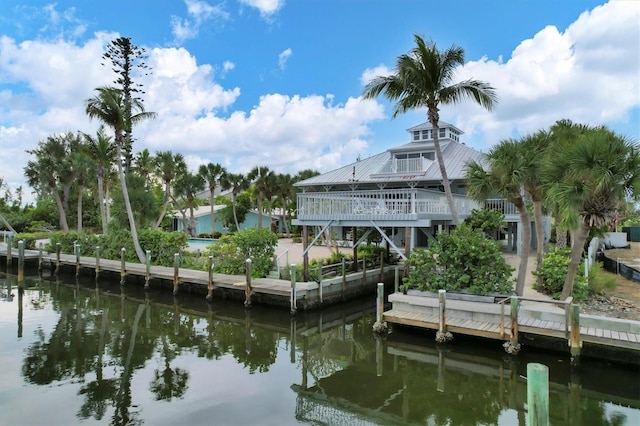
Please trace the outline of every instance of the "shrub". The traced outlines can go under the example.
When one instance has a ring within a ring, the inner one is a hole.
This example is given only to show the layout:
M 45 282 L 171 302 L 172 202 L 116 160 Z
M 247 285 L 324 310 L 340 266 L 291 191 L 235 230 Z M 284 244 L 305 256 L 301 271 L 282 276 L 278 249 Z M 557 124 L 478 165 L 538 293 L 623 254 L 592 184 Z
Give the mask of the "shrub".
M 532 287 L 540 292 L 551 296 L 555 299 L 559 299 L 561 295 L 570 262 L 570 258 L 571 248 L 565 248 L 559 249 L 555 247 L 551 247 L 548 253 L 544 255 L 542 268 L 539 272 L 535 271 L 533 273 L 535 277 L 542 276 L 542 284 L 536 282 Z M 574 281 L 573 297 L 577 300 L 585 298 L 589 294 L 587 282 L 582 272 L 584 268 L 579 266 Z
M 273 265 L 273 259 L 277 242 L 277 236 L 268 229 L 247 228 L 232 235 L 222 236 L 219 242 L 212 245 L 209 251 L 214 258 L 214 271 L 221 273 L 236 275 L 241 275 L 245 273 L 245 262 L 247 258 L 251 258 L 252 262 L 252 277 L 263 277 L 267 275 Z
M 614 289 L 618 284 L 614 275 L 603 270 L 603 265 L 599 262 L 594 262 L 589 269 L 588 283 L 589 295 L 603 295 L 607 293 L 607 291 Z
M 485 295 L 492 293 L 511 294 L 514 286 L 511 276 L 513 269 L 506 262 L 500 251 L 499 243 L 486 238 L 480 230 L 472 230 L 470 226 L 463 224 L 454 229 L 450 234 L 438 234 L 436 241 L 428 250 L 414 249 L 406 264 L 410 270 L 408 276 L 404 278 L 403 289 L 416 288 L 420 290 L 435 292 L 441 289 L 449 291 L 456 291 L 465 290 L 472 294 Z

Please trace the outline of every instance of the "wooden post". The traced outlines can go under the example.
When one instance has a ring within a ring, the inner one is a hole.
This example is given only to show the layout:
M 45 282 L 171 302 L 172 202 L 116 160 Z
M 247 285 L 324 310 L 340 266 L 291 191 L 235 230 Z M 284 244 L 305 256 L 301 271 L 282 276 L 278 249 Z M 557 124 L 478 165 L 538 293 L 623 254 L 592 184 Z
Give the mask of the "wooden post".
M 245 297 L 245 301 L 244 303 L 245 307 L 251 307 L 251 294 L 252 290 L 251 285 L 251 270 L 252 260 L 248 257 L 245 262 L 246 266 L 246 276 Z
M 528 415 L 528 420 L 527 424 L 530 426 L 547 426 L 549 422 L 549 376 L 548 367 L 542 364 L 536 363 L 527 363 L 527 393 Z
M 78 277 L 80 272 L 80 245 L 76 242 L 74 242 L 74 251 L 76 262 L 76 277 Z
M 366 256 L 363 255 L 363 259 L 362 260 L 363 264 L 362 279 L 362 283 L 363 287 L 367 284 L 367 280 L 366 271 L 367 270 L 366 263 Z
M 146 250 L 145 261 L 146 265 L 145 276 L 145 284 L 144 288 L 147 289 L 150 287 L 151 266 L 151 254 L 150 250 Z
M 380 255 L 380 270 L 379 281 L 382 282 L 384 281 L 384 253 L 381 252 Z
M 56 275 L 58 274 L 60 265 L 60 259 L 61 247 L 61 243 L 56 243 L 56 266 L 55 271 Z
M 291 288 L 290 302 L 291 308 L 291 314 L 295 314 L 297 310 L 296 279 L 296 266 L 297 265 L 293 264 L 290 266 Z
M 101 247 L 97 246 L 95 248 L 95 254 L 96 258 L 95 265 L 95 278 L 97 282 L 99 276 L 100 270 L 100 248 Z
M 7 269 L 10 269 L 12 265 L 12 244 L 13 236 L 11 235 L 8 236 L 7 253 L 7 260 L 6 258 L 7 264 Z
M 377 305 L 376 314 L 376 320 L 378 323 L 382 323 L 384 310 L 384 283 L 381 282 L 377 284 L 377 302 L 376 307 Z
M 18 242 L 18 287 L 21 288 L 23 287 L 24 277 L 24 247 L 25 243 L 23 239 Z
M 121 286 L 125 284 L 126 270 L 126 262 L 125 255 L 126 251 L 125 247 L 121 247 L 121 278 L 120 282 Z
M 394 284 L 394 291 L 396 294 L 399 290 L 399 267 L 397 266 L 395 267 Z
M 174 272 L 173 293 L 174 297 L 178 292 L 179 280 L 179 253 L 174 253 Z
M 510 322 L 511 326 L 510 341 L 513 346 L 516 346 L 518 343 L 518 322 L 519 302 L 518 298 L 514 295 L 511 299 L 511 303 Z
M 382 339 L 380 336 L 376 336 L 376 369 L 377 377 L 382 377 L 383 373 L 383 362 L 384 350 L 383 346 Z
M 571 313 L 570 318 L 570 346 L 571 360 L 572 364 L 576 364 L 578 362 L 578 358 L 580 354 L 580 350 L 582 342 L 580 340 L 580 324 L 579 305 L 572 303 L 570 309 Z
M 439 303 L 439 333 L 446 333 L 446 290 L 441 289 L 438 291 Z
M 213 296 L 212 294 L 213 290 L 213 266 L 214 268 L 213 260 L 213 256 L 209 256 L 208 259 L 208 292 L 206 298 L 207 301 L 211 301 Z
M 342 262 L 342 297 L 344 301 L 344 299 L 346 295 L 346 261 L 344 257 L 343 256 L 341 260 Z
M 322 277 L 322 271 L 323 263 L 321 259 L 318 265 L 318 291 L 319 303 L 322 304 L 323 302 L 323 298 Z
M 43 244 L 41 241 L 38 246 L 38 269 L 39 273 L 41 273 L 43 268 Z

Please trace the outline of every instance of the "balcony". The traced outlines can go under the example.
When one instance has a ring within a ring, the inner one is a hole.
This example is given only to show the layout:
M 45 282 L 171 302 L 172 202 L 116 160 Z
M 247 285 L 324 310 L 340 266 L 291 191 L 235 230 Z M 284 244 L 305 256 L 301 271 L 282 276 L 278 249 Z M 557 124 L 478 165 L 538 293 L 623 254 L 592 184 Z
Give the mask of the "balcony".
M 297 222 L 301 224 L 331 220 L 345 222 L 353 222 L 349 225 L 359 225 L 355 222 L 368 222 L 372 220 L 378 222 L 387 222 L 380 224 L 392 226 L 409 225 L 405 222 L 421 222 L 413 225 L 420 226 L 430 226 L 430 220 L 434 219 L 447 220 L 452 218 L 445 195 L 439 192 L 417 189 L 394 189 L 392 190 L 372 190 L 325 192 L 311 192 L 298 194 L 298 203 Z M 468 217 L 472 209 L 482 208 L 479 204 L 463 196 L 453 195 L 460 218 Z

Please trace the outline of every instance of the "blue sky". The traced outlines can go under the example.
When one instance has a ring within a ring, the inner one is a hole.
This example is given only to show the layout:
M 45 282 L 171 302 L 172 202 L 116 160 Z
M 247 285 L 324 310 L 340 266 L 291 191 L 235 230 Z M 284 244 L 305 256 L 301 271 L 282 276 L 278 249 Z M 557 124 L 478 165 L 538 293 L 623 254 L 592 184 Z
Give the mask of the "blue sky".
M 68 131 L 94 132 L 99 125 L 83 116 L 84 101 L 95 94 L 94 89 L 114 80 L 110 69 L 99 65 L 106 43 L 119 36 L 129 36 L 136 45 L 146 48 L 154 74 L 143 80 L 146 110 L 158 112 L 158 118 L 135 129 L 135 150 L 171 150 L 184 154 L 191 168 L 215 161 L 236 172 L 245 172 L 257 165 L 266 165 L 281 173 L 311 168 L 324 172 L 409 141 L 406 129 L 425 120 L 425 111 L 416 111 L 391 119 L 392 105 L 383 99 L 364 101 L 359 98 L 368 79 L 392 72 L 396 57 L 412 49 L 414 33 L 433 40 L 442 50 L 456 43 L 466 50 L 466 64 L 458 70 L 458 79 L 471 78 L 487 81 L 495 87 L 501 103 L 491 113 L 469 103 L 442 107 L 441 118 L 465 131 L 462 142 L 484 151 L 502 139 L 531 133 L 563 118 L 590 124 L 603 124 L 638 141 L 640 133 L 640 2 L 619 0 L 608 2 L 587 0 L 485 1 L 457 0 L 227 0 L 223 2 L 189 0 L 85 1 L 4 1 L 0 15 L 0 177 L 13 188 L 23 184 L 27 200 L 31 192 L 24 183 L 23 169 L 30 156 L 24 152 L 51 134 Z

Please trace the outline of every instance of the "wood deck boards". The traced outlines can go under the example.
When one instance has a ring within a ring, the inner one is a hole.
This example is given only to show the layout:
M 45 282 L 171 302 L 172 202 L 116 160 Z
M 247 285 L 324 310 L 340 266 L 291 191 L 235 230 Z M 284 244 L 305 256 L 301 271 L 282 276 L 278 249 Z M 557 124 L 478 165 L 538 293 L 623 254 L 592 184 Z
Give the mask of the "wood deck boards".
M 580 326 L 581 341 L 603 345 L 640 350 L 640 334 L 584 326 Z M 505 320 L 504 336 L 501 336 L 499 323 L 477 321 L 464 318 L 446 317 L 447 330 L 458 333 L 495 339 L 503 339 L 508 338 L 510 331 L 510 322 Z M 439 330 L 439 317 L 435 315 L 427 315 L 422 313 L 405 311 L 393 309 L 384 313 L 383 320 L 392 323 Z M 567 337 L 564 323 L 528 318 L 519 321 L 519 330 L 524 333 L 564 339 Z

